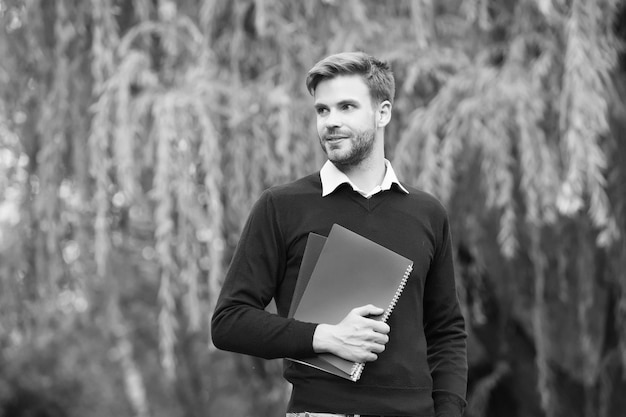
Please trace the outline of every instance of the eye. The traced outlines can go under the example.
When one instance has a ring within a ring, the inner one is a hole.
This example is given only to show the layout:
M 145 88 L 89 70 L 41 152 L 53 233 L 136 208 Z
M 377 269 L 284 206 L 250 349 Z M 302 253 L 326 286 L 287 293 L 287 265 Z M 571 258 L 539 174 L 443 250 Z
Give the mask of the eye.
M 317 115 L 322 116 L 328 113 L 328 109 L 324 107 L 317 107 L 316 110 Z
M 355 105 L 350 103 L 347 103 L 341 106 L 342 110 L 346 111 L 350 111 L 355 109 L 356 107 Z

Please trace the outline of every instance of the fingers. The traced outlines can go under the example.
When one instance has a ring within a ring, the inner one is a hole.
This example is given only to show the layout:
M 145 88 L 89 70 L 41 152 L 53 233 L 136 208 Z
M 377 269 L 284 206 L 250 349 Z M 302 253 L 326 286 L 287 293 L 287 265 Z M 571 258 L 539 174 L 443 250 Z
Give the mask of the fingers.
M 362 362 L 370 362 L 374 361 L 378 359 L 378 354 L 382 353 L 386 349 L 384 344 L 373 343 L 363 347 L 363 350 Z
M 367 351 L 374 353 L 381 353 L 385 350 L 385 346 L 389 339 L 389 337 L 385 334 L 374 332 L 370 335 L 369 339 L 363 342 L 362 348 Z
M 322 324 L 317 326 L 313 341 L 313 347 L 316 352 L 329 352 L 348 360 L 359 362 L 368 362 L 376 360 L 379 354 L 383 352 L 389 340 L 390 327 L 378 319 L 370 317 L 379 316 L 384 313 L 384 309 L 371 305 L 364 305 L 351 310 L 345 318 L 339 323 L 334 325 Z
M 390 326 L 385 323 L 375 320 L 370 320 L 372 321 L 371 326 L 372 330 L 373 330 L 378 333 L 385 335 L 389 333 L 390 331 Z
M 368 341 L 377 344 L 381 345 L 385 345 L 389 340 L 389 336 L 387 334 L 383 333 L 375 332 L 375 331 L 371 333 Z
M 385 344 L 378 343 L 374 343 L 369 346 L 368 350 L 373 353 L 382 353 L 385 349 Z
M 371 362 L 377 360 L 379 355 L 385 350 L 385 346 L 389 340 L 390 326 L 375 318 L 370 318 L 373 316 L 379 316 L 384 313 L 384 309 L 371 305 L 365 305 L 352 310 L 351 314 L 359 316 L 357 322 L 361 328 L 360 343 L 358 343 L 358 349 L 361 362 Z
M 367 327 L 373 330 L 378 333 L 386 334 L 390 332 L 390 327 L 385 323 L 381 321 L 370 318 L 372 316 L 379 316 L 383 314 L 385 310 L 370 304 L 371 305 L 367 305 L 355 308 L 351 312 L 351 314 L 357 315 L 367 319 Z

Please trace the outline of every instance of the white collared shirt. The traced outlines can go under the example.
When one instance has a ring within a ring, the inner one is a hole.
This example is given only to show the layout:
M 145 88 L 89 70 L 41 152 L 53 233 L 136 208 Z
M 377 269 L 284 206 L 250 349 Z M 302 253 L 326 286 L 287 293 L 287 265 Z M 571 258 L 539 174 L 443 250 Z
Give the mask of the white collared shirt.
M 368 199 L 379 192 L 390 190 L 393 183 L 397 184 L 400 190 L 406 194 L 410 192 L 399 182 L 395 173 L 389 161 L 385 158 L 385 166 L 386 170 L 382 183 L 378 185 L 368 192 L 366 192 L 360 189 L 350 180 L 348 176 L 341 171 L 330 161 L 326 162 L 320 171 L 320 174 L 322 186 L 322 198 L 332 193 L 338 187 L 342 184 L 347 183 L 352 187 L 352 189 Z

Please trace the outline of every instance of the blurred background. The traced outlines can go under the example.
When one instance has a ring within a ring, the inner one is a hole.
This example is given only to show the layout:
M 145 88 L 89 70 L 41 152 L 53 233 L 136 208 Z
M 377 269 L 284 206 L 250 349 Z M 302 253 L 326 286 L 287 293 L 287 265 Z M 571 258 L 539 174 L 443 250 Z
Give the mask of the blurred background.
M 290 389 L 281 378 L 282 363 L 217 351 L 212 345 L 208 324 L 225 270 L 250 207 L 264 189 L 319 169 L 324 161 L 315 132 L 312 101 L 303 84 L 306 71 L 323 56 L 341 51 L 362 50 L 390 61 L 397 79 L 397 94 L 385 152 L 401 178 L 435 194 L 447 207 L 451 218 L 459 292 L 468 326 L 470 372 L 467 417 L 620 417 L 626 410 L 626 3 L 622 0 L 180 0 L 0 0 L 0 417 L 131 416 L 140 417 L 283 416 Z

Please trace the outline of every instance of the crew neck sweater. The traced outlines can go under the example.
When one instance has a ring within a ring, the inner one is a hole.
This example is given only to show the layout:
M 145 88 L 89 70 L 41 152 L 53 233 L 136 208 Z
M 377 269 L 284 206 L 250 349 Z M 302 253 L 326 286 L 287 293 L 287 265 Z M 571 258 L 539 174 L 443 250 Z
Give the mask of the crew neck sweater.
M 306 358 L 315 355 L 311 344 L 317 323 L 303 322 L 287 317 L 307 238 L 310 231 L 327 237 L 333 224 L 341 225 L 412 260 L 414 265 L 406 286 L 387 323 L 391 328 L 388 342 L 376 361 L 367 363 L 359 381 L 353 382 L 292 361 L 285 361 L 284 376 L 293 386 L 288 412 L 316 412 L 400 416 L 434 416 L 433 397 L 440 393 L 464 403 L 467 382 L 466 333 L 456 292 L 448 218 L 444 207 L 432 195 L 406 185 L 407 194 L 399 190 L 397 184 L 366 199 L 345 183 L 323 198 L 319 172 L 285 185 L 276 186 L 264 191 L 254 206 L 246 222 L 226 276 L 212 320 L 212 340 L 217 348 L 269 359 L 282 358 Z M 276 303 L 277 315 L 264 310 L 273 297 Z

